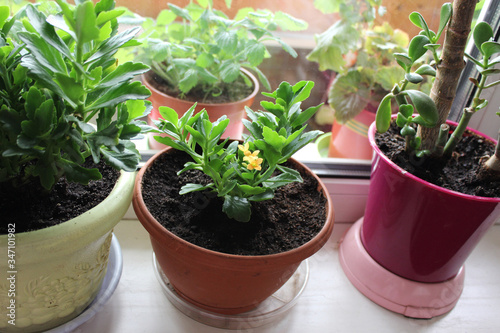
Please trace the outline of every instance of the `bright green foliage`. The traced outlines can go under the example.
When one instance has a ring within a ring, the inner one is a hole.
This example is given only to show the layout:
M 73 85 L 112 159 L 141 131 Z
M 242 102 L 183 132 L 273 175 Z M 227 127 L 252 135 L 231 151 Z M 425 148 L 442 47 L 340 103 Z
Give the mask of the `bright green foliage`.
M 117 18 L 122 12 L 114 8 L 114 0 L 103 0 L 94 5 L 91 1 L 77 1 L 76 7 L 61 0 L 57 0 L 57 14 L 47 16 L 31 3 L 11 19 L 4 19 L 4 8 L 0 8 L 0 24 L 3 28 L 0 40 L 0 95 L 1 99 L 0 118 L 0 182 L 9 181 L 18 186 L 31 182 L 33 177 L 38 178 L 44 188 L 49 189 L 62 177 L 85 184 L 90 180 L 102 178 L 97 169 L 88 169 L 81 166 L 87 157 L 91 156 L 96 163 L 103 159 L 118 170 L 135 171 L 140 156 L 130 139 L 141 133 L 141 123 L 135 120 L 146 113 L 147 105 L 143 100 L 151 94 L 140 82 L 132 82 L 133 77 L 148 70 L 147 66 L 137 63 L 117 64 L 114 55 L 117 50 L 128 45 L 138 45 L 133 39 L 137 29 L 118 32 Z M 16 27 L 15 40 L 8 38 L 11 27 Z M 93 127 L 87 122 L 96 117 L 97 126 Z
M 307 28 L 307 23 L 282 12 L 273 13 L 267 10 L 259 10 L 255 11 L 251 8 L 243 8 L 230 20 L 223 12 L 212 8 L 212 1 L 198 1 L 199 5 L 191 1 L 184 9 L 169 3 L 169 8 L 160 12 L 155 21 L 149 18 L 144 20 L 142 26 L 144 30 L 142 37 L 143 46 L 137 49 L 138 59 L 151 66 L 154 72 L 160 76 L 182 95 L 186 94 L 195 87 L 200 88 L 207 96 L 220 94 L 225 86 L 229 86 L 241 76 L 249 86 L 251 82 L 241 73 L 240 68 L 246 68 L 256 73 L 266 89 L 271 89 L 268 80 L 258 67 L 269 54 L 265 42 L 272 41 L 278 42 L 288 53 L 295 57 L 296 53 L 292 48 L 273 33 L 278 27 L 284 30 L 301 30 Z
M 365 109 L 377 106 L 382 99 L 400 79 L 404 72 L 397 64 L 393 56 L 393 52 L 405 52 L 409 41 L 408 34 L 398 29 L 394 29 L 386 22 L 377 26 L 374 21 L 378 14 L 382 17 L 384 9 L 380 0 L 315 0 L 315 7 L 326 13 L 338 13 L 341 19 L 336 22 L 324 32 L 316 36 L 316 47 L 308 54 L 307 59 L 318 63 L 320 70 L 333 70 L 336 75 L 329 91 L 328 103 L 334 112 L 335 120 L 342 124 L 352 119 Z
M 244 124 L 250 134 L 242 145 L 235 141 L 228 144 L 228 139 L 221 142 L 221 137 L 230 121 L 225 116 L 211 123 L 205 110 L 194 115 L 194 105 L 179 119 L 175 111 L 166 107 L 159 108 L 162 118 L 157 123 L 160 132 L 170 135 L 172 137 L 156 137 L 157 141 L 189 154 L 192 158 L 179 173 L 192 169 L 201 170 L 213 180 L 208 185 L 188 184 L 182 187 L 180 194 L 204 190 L 211 190 L 224 200 L 223 211 L 231 218 L 244 222 L 249 221 L 251 213 L 251 202 L 265 200 L 273 198 L 275 189 L 289 183 L 302 181 L 300 174 L 296 171 L 282 165 L 297 151 L 316 138 L 322 132 L 318 131 L 305 132 L 307 122 L 321 106 L 311 107 L 303 111 L 300 107 L 302 101 L 308 98 L 315 83 L 309 81 L 302 81 L 292 86 L 286 82 L 281 83 L 278 89 L 272 93 L 264 94 L 275 100 L 260 102 L 265 111 L 256 112 L 248 108 L 246 110 L 249 120 L 244 120 Z M 196 152 L 197 145 L 201 148 L 201 153 Z M 279 171 L 276 176 L 275 171 Z

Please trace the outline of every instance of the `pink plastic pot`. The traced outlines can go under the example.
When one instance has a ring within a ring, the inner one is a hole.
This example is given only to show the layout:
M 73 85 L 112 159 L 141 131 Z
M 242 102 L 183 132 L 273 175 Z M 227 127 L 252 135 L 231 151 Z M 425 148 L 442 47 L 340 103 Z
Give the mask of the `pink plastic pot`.
M 439 187 L 414 176 L 389 160 L 380 150 L 375 143 L 375 125 L 372 124 L 369 131 L 369 140 L 375 154 L 372 166 L 370 189 L 361 234 L 362 243 L 371 257 L 386 269 L 404 278 L 420 282 L 442 282 L 456 276 L 466 259 L 490 226 L 500 219 L 500 198 L 489 198 L 466 195 Z M 485 135 L 471 130 L 489 140 L 495 141 Z

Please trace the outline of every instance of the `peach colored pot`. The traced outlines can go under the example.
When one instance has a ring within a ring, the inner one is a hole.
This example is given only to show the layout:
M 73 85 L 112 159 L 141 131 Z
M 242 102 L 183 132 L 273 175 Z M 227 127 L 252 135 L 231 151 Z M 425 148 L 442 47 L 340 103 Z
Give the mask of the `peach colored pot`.
M 373 152 L 368 139 L 368 129 L 370 125 L 375 119 L 375 113 L 365 110 L 344 124 L 340 124 L 335 121 L 332 126 L 331 136 L 329 148 L 328 157 L 360 159 L 371 159 Z
M 242 72 L 250 78 L 254 85 L 254 89 L 250 95 L 244 99 L 236 102 L 216 104 L 198 103 L 194 112 L 199 112 L 203 109 L 207 110 L 211 123 L 225 115 L 231 120 L 225 132 L 223 137 L 229 137 L 236 140 L 241 139 L 243 128 L 242 120 L 245 116 L 245 106 L 251 106 L 255 97 L 259 90 L 259 84 L 256 78 L 251 73 L 246 70 L 242 69 Z M 143 76 L 142 81 L 145 86 L 152 92 L 149 98 L 153 105 L 153 109 L 148 117 L 148 123 L 153 126 L 154 120 L 158 120 L 160 116 L 158 109 L 161 106 L 167 106 L 177 111 L 180 117 L 195 103 L 193 102 L 172 97 L 154 88 Z M 151 149 L 161 150 L 165 148 L 166 146 L 156 141 L 153 136 L 152 132 L 149 138 L 149 145 Z
M 171 147 L 153 156 L 140 171 L 137 176 L 133 199 L 133 206 L 138 218 L 150 235 L 154 252 L 161 268 L 174 288 L 184 299 L 197 306 L 217 313 L 234 314 L 245 312 L 254 308 L 280 288 L 293 274 L 301 262 L 321 249 L 332 233 L 334 221 L 334 210 L 326 188 L 319 178 L 300 162 L 294 161 L 297 167 L 306 169 L 316 178 L 319 184 L 318 191 L 321 191 L 327 200 L 326 207 L 327 218 L 322 229 L 313 239 L 301 246 L 292 250 L 278 254 L 257 256 L 244 256 L 227 254 L 209 250 L 192 244 L 176 236 L 161 225 L 151 214 L 146 207 L 142 194 L 142 181 L 144 173 L 160 154 L 168 153 Z

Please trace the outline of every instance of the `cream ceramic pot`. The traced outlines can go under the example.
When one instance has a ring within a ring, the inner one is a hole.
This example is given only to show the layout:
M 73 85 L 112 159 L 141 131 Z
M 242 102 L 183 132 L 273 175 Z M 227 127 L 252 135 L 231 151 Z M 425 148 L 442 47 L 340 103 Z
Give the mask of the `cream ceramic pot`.
M 98 205 L 85 213 L 59 225 L 31 232 L 0 236 L 0 314 L 0 332 L 40 332 L 60 325 L 79 315 L 92 301 L 98 293 L 107 269 L 108 258 L 113 228 L 121 219 L 130 205 L 134 183 L 135 173 L 122 172 L 110 195 Z M 9 245 L 13 256 L 8 256 Z

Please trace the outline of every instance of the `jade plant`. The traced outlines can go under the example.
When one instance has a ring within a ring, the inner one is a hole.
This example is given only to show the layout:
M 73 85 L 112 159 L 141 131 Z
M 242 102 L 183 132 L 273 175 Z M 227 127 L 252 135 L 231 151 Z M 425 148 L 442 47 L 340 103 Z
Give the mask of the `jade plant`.
M 251 214 L 251 202 L 273 199 L 275 189 L 289 183 L 302 181 L 299 172 L 283 165 L 294 153 L 316 138 L 322 132 L 318 131 L 306 131 L 306 123 L 316 112 L 321 105 L 310 107 L 303 111 L 300 106 L 302 101 L 308 98 L 314 85 L 313 81 L 301 81 L 292 86 L 288 82 L 284 82 L 272 93 L 263 93 L 268 97 L 274 99 L 274 103 L 270 101 L 262 101 L 261 105 L 266 111 L 256 111 L 246 108 L 248 119 L 243 122 L 249 133 L 244 142 L 235 141 L 229 142 L 229 137 L 221 142 L 221 137 L 230 120 L 224 116 L 211 123 L 205 111 L 194 114 L 194 105 L 179 119 L 177 112 L 167 107 L 160 107 L 159 111 L 162 117 L 156 124 L 160 132 L 170 136 L 156 136 L 155 139 L 178 150 L 186 152 L 192 159 L 178 173 L 193 169 L 202 171 L 213 180 L 208 184 L 186 184 L 181 189 L 180 194 L 206 190 L 213 191 L 224 201 L 223 210 L 229 217 L 242 222 L 249 221 Z
M 406 140 L 406 152 L 415 154 L 419 157 L 428 156 L 445 159 L 449 158 L 462 137 L 472 115 L 487 106 L 488 101 L 481 97 L 483 90 L 500 84 L 500 80 L 489 80 L 494 75 L 500 73 L 495 67 L 500 61 L 500 43 L 493 40 L 494 34 L 490 24 L 481 21 L 475 25 L 472 36 L 475 45 L 479 51 L 479 58 L 475 58 L 464 52 L 477 0 L 456 0 L 453 6 L 447 3 L 442 6 L 438 32 L 431 31 L 421 13 L 413 12 L 410 16 L 411 22 L 422 29 L 421 33 L 413 38 L 409 45 L 408 53 L 396 53 L 395 58 L 405 72 L 404 78 L 384 98 L 377 109 L 376 124 L 378 132 L 384 132 L 389 129 L 391 120 L 391 102 L 395 100 L 399 108 L 396 123 L 401 129 L 400 133 Z M 481 78 L 470 78 L 476 89 L 470 105 L 465 108 L 456 129 L 449 135 L 450 128 L 445 122 L 450 111 L 459 77 L 464 67 L 464 56 L 476 65 Z M 483 166 L 490 171 L 481 174 L 491 174 L 498 178 L 500 171 L 500 149 L 497 143 L 496 151 Z M 409 88 L 409 83 L 418 83 L 423 80 L 423 76 L 430 76 L 435 78 L 430 95 Z M 414 63 L 427 52 L 431 52 L 434 62 L 430 65 L 425 64 L 412 71 Z M 438 41 L 441 34 L 447 30 L 442 51 Z
M 153 72 L 165 82 L 179 98 L 184 98 L 187 94 L 196 92 L 200 102 L 212 96 L 228 95 L 235 100 L 239 89 L 252 85 L 251 79 L 242 74 L 241 69 L 245 68 L 257 74 L 260 81 L 266 89 L 270 91 L 270 85 L 266 77 L 258 67 L 269 54 L 266 42 L 278 42 L 284 50 L 296 58 L 297 53 L 274 33 L 278 28 L 285 30 L 301 30 L 307 28 L 307 23 L 282 12 L 274 13 L 268 10 L 254 10 L 250 8 L 241 8 L 232 20 L 221 11 L 214 9 L 212 0 L 201 1 L 191 2 L 183 8 L 169 3 L 167 9 L 161 11 L 155 20 L 148 18 L 142 22 L 143 32 L 140 37 L 142 47 L 135 49 L 137 59 L 151 66 Z M 232 1 L 228 0 L 226 4 L 230 6 Z
M 12 187 L 29 186 L 37 182 L 49 191 L 60 178 L 84 184 L 102 177 L 97 168 L 84 165 L 86 159 L 92 159 L 95 164 L 102 160 L 118 170 L 135 171 L 140 158 L 139 153 L 131 140 L 142 132 L 142 125 L 137 119 L 147 112 L 148 102 L 144 101 L 151 93 L 141 83 L 133 80 L 134 76 L 148 71 L 148 66 L 140 63 L 117 63 L 114 54 L 123 47 L 139 45 L 134 39 L 137 28 L 119 32 L 117 18 L 123 11 L 114 8 L 115 3 L 111 0 L 102 0 L 95 4 L 91 1 L 76 1 L 76 5 L 72 5 L 63 0 L 50 3 L 51 13 L 46 15 L 38 4 L 29 4 L 10 19 L 9 7 L 0 7 L 0 140 L 0 184 L 8 184 Z M 95 118 L 95 126 L 89 123 Z

